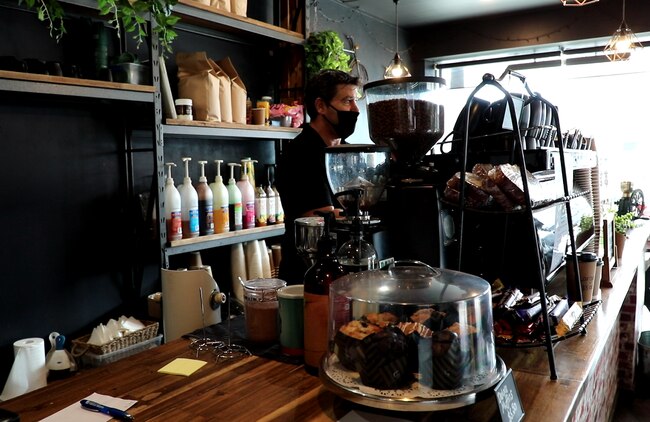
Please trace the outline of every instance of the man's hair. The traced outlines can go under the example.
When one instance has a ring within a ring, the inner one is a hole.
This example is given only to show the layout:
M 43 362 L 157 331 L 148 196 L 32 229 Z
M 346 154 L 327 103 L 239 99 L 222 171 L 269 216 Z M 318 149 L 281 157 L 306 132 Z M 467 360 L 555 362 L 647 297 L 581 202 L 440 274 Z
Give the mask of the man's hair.
M 305 105 L 307 113 L 312 120 L 318 116 L 315 104 L 316 99 L 321 97 L 328 105 L 336 95 L 339 85 L 354 85 L 358 86 L 360 82 L 359 78 L 339 70 L 326 69 L 319 72 L 308 81 L 305 91 Z

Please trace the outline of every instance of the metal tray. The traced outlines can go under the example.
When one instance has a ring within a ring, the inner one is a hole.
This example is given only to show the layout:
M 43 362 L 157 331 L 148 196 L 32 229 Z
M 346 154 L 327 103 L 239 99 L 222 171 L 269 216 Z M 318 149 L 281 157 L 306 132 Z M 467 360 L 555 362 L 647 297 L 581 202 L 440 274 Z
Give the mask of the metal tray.
M 381 390 L 365 386 L 361 382 L 358 374 L 343 367 L 338 361 L 335 354 L 325 356 L 321 362 L 319 374 L 325 387 L 342 398 L 358 404 L 380 409 L 402 411 L 439 411 L 462 407 L 473 404 L 485 398 L 493 392 L 493 388 L 505 377 L 507 371 L 504 363 L 500 357 L 496 356 L 495 370 L 476 381 L 475 385 L 452 390 L 436 390 L 421 385 L 416 380 L 409 389 L 389 390 Z

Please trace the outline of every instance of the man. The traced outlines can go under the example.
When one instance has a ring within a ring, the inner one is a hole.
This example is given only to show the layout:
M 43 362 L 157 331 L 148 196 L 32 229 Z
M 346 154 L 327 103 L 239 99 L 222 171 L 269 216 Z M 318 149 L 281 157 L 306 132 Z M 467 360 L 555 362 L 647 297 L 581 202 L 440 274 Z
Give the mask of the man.
M 297 254 L 294 236 L 294 220 L 300 217 L 315 216 L 317 211 L 333 211 L 337 216 L 341 209 L 328 184 L 325 166 L 325 148 L 343 143 L 354 131 L 359 112 L 356 102 L 359 79 L 341 71 L 335 70 L 324 70 L 315 75 L 307 84 L 304 103 L 311 122 L 302 126 L 302 132 L 285 146 L 280 157 L 277 170 L 276 185 L 281 198 L 285 214 L 285 224 L 286 230 L 282 243 L 282 259 L 278 276 L 289 284 L 297 284 L 302 283 L 307 266 Z

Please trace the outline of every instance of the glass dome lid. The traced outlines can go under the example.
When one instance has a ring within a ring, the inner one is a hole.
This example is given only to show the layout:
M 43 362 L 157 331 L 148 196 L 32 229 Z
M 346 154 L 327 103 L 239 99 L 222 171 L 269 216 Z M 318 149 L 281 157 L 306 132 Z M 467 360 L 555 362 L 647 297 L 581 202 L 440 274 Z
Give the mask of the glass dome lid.
M 434 268 L 425 264 L 411 263 L 406 265 L 402 264 L 390 268 L 386 271 L 366 271 L 347 275 L 333 282 L 330 288 L 330 294 L 336 296 L 342 296 L 372 303 L 387 303 L 405 305 L 421 305 L 442 304 L 472 300 L 490 294 L 490 284 L 485 280 L 476 276 L 451 270 Z

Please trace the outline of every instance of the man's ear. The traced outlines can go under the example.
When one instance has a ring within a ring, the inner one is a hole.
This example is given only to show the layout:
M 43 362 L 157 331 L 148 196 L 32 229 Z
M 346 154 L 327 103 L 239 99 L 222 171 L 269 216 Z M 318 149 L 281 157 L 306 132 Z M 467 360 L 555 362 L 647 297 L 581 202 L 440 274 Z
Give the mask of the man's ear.
M 318 97 L 315 101 L 315 107 L 316 109 L 319 114 L 323 114 L 326 113 L 326 110 L 328 106 L 327 104 L 322 98 Z

